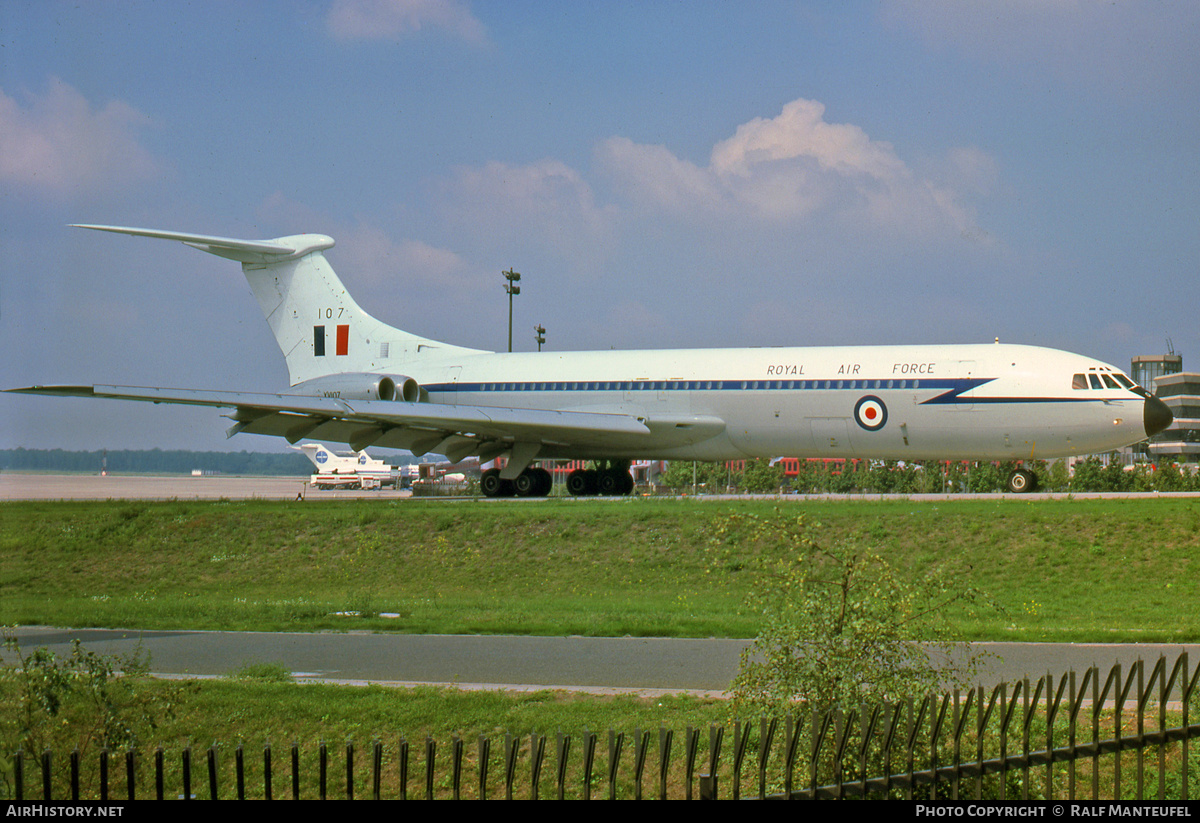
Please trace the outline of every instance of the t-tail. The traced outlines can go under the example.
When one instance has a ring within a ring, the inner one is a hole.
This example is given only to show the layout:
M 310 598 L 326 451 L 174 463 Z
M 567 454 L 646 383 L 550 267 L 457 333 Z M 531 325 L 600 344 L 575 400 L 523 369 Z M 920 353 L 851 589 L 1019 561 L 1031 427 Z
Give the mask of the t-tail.
M 292 386 L 324 377 L 349 373 L 386 374 L 420 360 L 433 360 L 484 352 L 438 342 L 397 329 L 378 320 L 357 305 L 323 254 L 335 244 L 333 238 L 318 234 L 302 234 L 266 240 L 246 240 L 136 228 L 74 224 L 78 227 L 145 237 L 174 240 L 218 256 L 238 261 L 284 356 Z

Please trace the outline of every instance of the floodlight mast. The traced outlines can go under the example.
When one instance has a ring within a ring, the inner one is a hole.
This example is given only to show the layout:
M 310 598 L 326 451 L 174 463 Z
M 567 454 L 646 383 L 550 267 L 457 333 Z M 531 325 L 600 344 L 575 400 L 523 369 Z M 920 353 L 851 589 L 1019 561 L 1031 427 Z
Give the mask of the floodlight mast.
M 506 292 L 509 296 L 508 348 L 508 353 L 512 352 L 513 303 L 513 295 L 520 295 L 520 287 L 513 284 L 521 279 L 521 275 L 511 269 L 502 273 L 507 281 L 505 288 Z

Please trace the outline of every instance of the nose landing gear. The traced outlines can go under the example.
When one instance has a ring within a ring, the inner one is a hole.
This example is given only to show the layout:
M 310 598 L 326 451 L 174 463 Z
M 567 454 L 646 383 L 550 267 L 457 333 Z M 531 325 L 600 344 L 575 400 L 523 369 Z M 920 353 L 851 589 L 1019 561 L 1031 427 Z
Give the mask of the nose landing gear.
M 1023 469 L 1015 469 L 1010 474 L 1006 484 L 1007 490 L 1012 493 L 1026 493 L 1034 491 L 1037 486 L 1037 477 L 1034 472 Z

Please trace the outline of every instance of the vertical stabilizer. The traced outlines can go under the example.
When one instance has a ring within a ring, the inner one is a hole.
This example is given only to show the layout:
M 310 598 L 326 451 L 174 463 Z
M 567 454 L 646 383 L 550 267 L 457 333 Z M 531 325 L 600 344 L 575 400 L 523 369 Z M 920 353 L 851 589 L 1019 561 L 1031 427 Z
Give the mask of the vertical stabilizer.
M 325 235 L 306 234 L 256 241 L 135 228 L 89 225 L 79 227 L 154 238 L 176 240 L 203 251 L 241 262 L 243 271 L 284 356 L 292 385 L 327 375 L 351 372 L 386 373 L 419 359 L 438 359 L 481 352 L 420 337 L 382 323 L 357 305 L 322 253 L 334 245 L 333 239 Z

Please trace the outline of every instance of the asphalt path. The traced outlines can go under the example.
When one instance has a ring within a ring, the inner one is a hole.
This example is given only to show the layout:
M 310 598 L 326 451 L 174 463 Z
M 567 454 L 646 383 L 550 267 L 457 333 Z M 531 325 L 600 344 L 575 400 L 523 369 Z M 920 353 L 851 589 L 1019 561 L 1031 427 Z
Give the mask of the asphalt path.
M 479 689 L 544 690 L 642 694 L 685 693 L 718 696 L 729 686 L 748 640 L 714 639 L 400 635 L 365 633 L 290 633 L 186 631 L 148 631 L 23 627 L 12 630 L 24 650 L 44 646 L 60 655 L 70 655 L 72 640 L 79 639 L 88 650 L 105 654 L 148 653 L 152 671 L 157 675 L 189 677 L 226 676 L 253 664 L 281 664 L 299 681 L 405 685 L 427 684 Z M 1188 651 L 1190 661 L 1200 662 L 1200 644 L 1088 644 L 972 643 L 971 650 L 985 654 L 979 682 L 989 688 L 997 683 L 1051 675 L 1057 679 L 1073 668 L 1078 674 L 1095 664 L 1106 674 L 1117 661 L 1127 668 L 1140 658 L 1152 664 L 1164 655 L 1172 665 L 1181 652 Z

